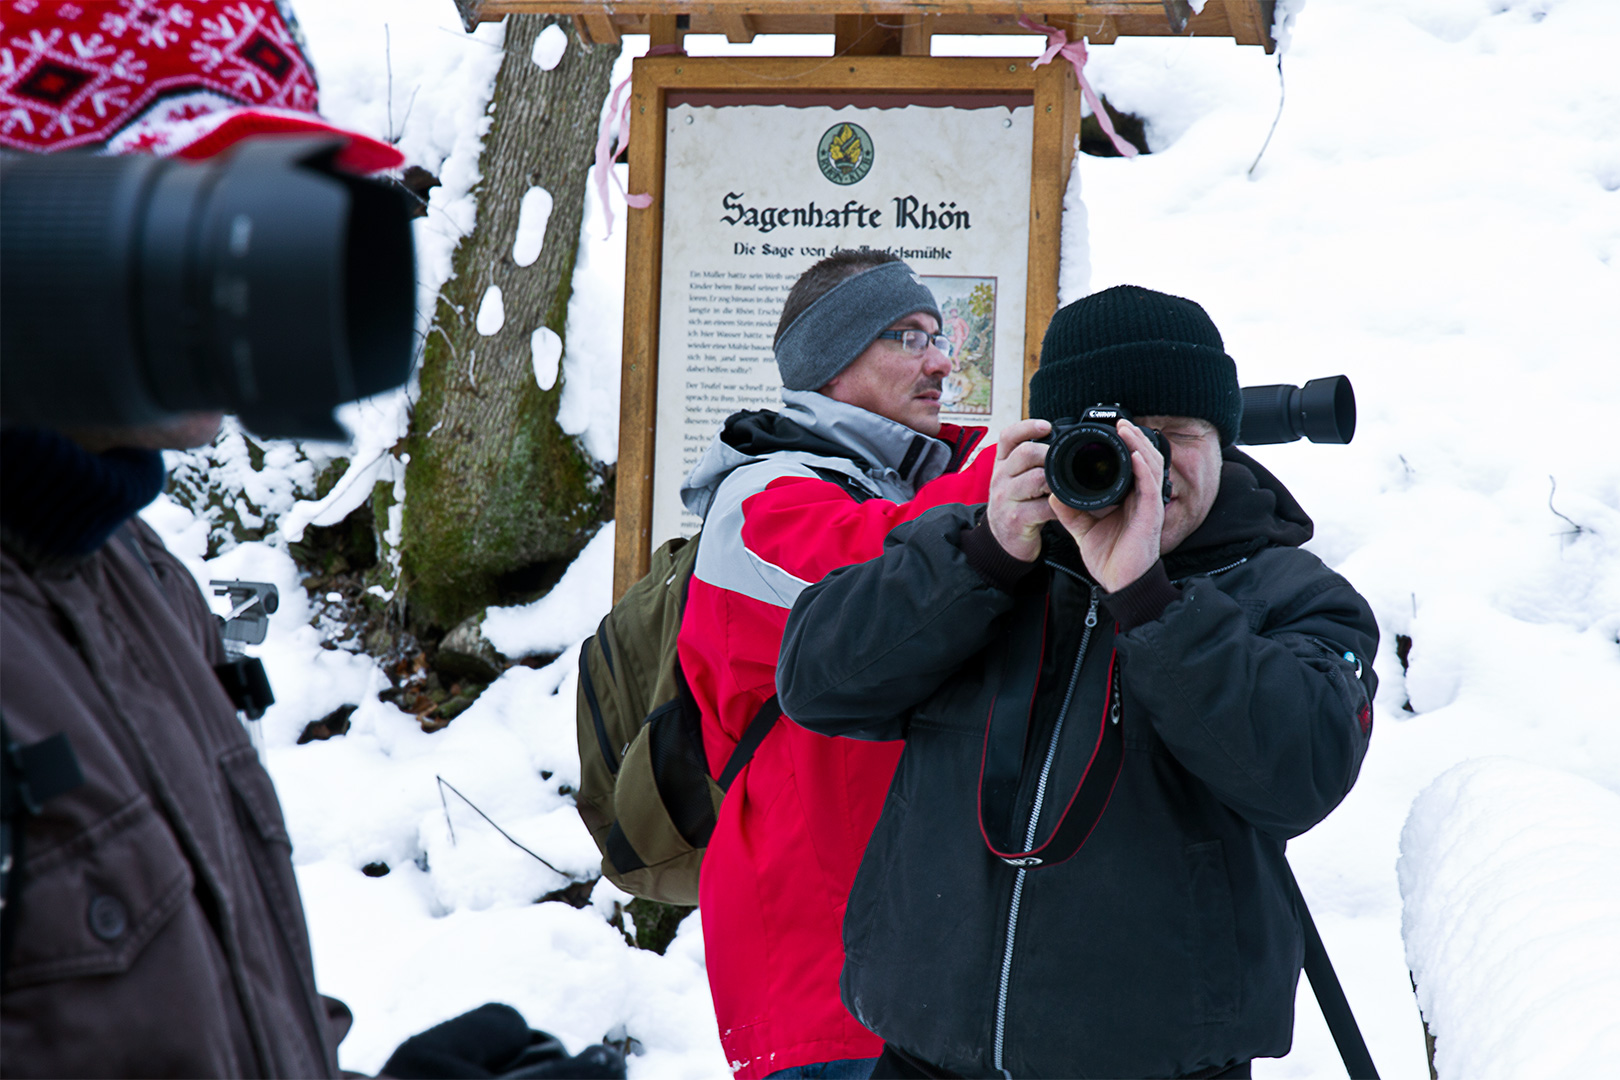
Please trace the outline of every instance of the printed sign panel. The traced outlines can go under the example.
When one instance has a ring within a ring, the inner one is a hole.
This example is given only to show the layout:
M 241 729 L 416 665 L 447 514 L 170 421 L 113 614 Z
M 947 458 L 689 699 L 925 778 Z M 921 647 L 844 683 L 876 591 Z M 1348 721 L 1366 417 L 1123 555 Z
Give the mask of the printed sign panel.
M 726 104 L 720 94 L 690 102 L 671 101 L 667 114 L 663 256 L 651 544 L 695 531 L 701 522 L 680 505 L 680 483 L 732 412 L 779 407 L 781 389 L 771 347 L 786 295 L 797 277 L 816 261 L 844 247 L 889 251 L 906 260 L 935 294 L 956 349 L 943 392 L 942 419 L 997 429 L 1018 419 L 1021 411 L 1033 106 L 955 96 L 949 104 Z

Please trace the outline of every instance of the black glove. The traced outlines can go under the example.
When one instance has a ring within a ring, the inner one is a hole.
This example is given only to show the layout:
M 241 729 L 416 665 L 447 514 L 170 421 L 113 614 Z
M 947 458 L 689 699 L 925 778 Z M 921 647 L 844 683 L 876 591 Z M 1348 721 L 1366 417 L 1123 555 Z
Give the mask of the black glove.
M 381 1076 L 402 1080 L 483 1080 L 500 1077 L 527 1080 L 623 1080 L 627 1072 L 623 1057 L 613 1048 L 597 1044 L 571 1058 L 556 1037 L 530 1028 L 518 1010 L 504 1004 L 488 1003 L 405 1040 L 384 1065 Z

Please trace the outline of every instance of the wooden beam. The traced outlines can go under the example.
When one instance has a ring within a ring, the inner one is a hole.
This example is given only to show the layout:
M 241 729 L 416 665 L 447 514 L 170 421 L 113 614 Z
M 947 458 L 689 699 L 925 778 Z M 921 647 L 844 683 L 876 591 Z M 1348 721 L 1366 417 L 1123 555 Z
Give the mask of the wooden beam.
M 1238 45 L 1265 45 L 1269 37 L 1269 21 L 1264 18 L 1259 0 L 1225 0 L 1224 7 L 1231 34 Z
M 931 56 L 931 39 L 936 17 L 925 14 L 901 16 L 901 54 L 909 56 Z
M 901 47 L 898 24 L 892 20 L 881 20 L 875 15 L 864 14 L 852 15 L 842 14 L 836 16 L 834 22 L 834 56 L 900 55 Z
M 902 40 L 900 45 L 883 47 L 884 54 L 904 50 L 904 19 L 925 16 L 931 23 L 929 34 L 1024 34 L 1016 20 L 1029 15 L 1052 24 L 1075 23 L 1092 43 L 1105 44 L 1121 36 L 1164 36 L 1173 32 L 1162 0 L 1029 0 L 784 0 L 780 3 L 749 0 L 456 0 L 468 25 L 499 19 L 510 13 L 542 13 L 590 17 L 593 41 L 600 29 L 610 26 L 616 35 L 649 33 L 651 19 L 673 15 L 689 16 L 692 32 L 722 33 L 735 40 L 745 34 L 835 34 L 838 17 L 874 18 Z M 1274 50 L 1270 29 L 1276 0 L 1207 0 L 1204 10 L 1188 19 L 1185 32 L 1192 36 L 1234 37 L 1228 26 L 1227 3 L 1258 6 L 1258 18 L 1241 17 L 1244 37 Z M 735 20 L 746 19 L 746 32 Z
M 660 291 L 663 230 L 665 132 L 664 121 L 664 91 L 657 79 L 631 78 L 631 127 L 634 134 L 629 150 L 629 191 L 653 195 L 652 205 L 645 209 L 628 208 L 625 224 L 627 250 L 635 255 L 627 265 L 622 342 L 620 448 L 616 469 L 617 483 L 613 597 L 615 601 L 648 571 L 653 501 L 653 467 L 657 409 L 657 362 L 660 319 Z M 636 59 L 632 73 L 636 74 L 646 65 L 666 58 Z
M 1186 33 L 1188 23 L 1194 14 L 1189 0 L 1163 0 L 1164 10 L 1171 29 L 1172 34 L 1179 35 Z
M 1063 201 L 1079 143 L 1080 105 L 1078 86 L 1071 65 L 1054 63 L 1035 70 L 1034 107 L 1026 299 L 1022 415 L 1027 416 L 1029 380 L 1039 365 L 1041 344 L 1046 328 L 1057 308 L 1057 286 L 1061 256 L 1061 226 Z
M 1088 14 L 1074 17 L 1051 17 L 1047 24 L 1064 29 L 1070 41 L 1084 39 L 1092 45 L 1112 44 L 1119 34 L 1112 16 L 1105 14 Z
M 575 17 L 575 26 L 583 42 L 587 44 L 620 45 L 621 37 L 611 17 L 605 14 L 582 14 Z
M 685 31 L 678 25 L 680 16 L 673 14 L 648 16 L 649 47 L 670 45 L 682 48 Z
M 737 12 L 715 13 L 714 17 L 722 28 L 729 43 L 750 43 L 756 35 L 756 17 L 750 14 Z
M 1156 14 L 1163 18 L 1163 0 L 1041 0 L 1040 4 L 1027 0 L 783 0 L 779 3 L 760 0 L 574 0 L 456 0 L 460 3 L 482 8 L 488 16 L 496 17 L 513 12 L 543 12 L 561 14 L 605 13 L 634 17 L 667 14 L 711 15 L 721 13 L 748 13 L 770 18 L 775 9 L 789 9 L 794 15 L 830 15 L 853 14 L 880 15 L 922 14 L 1013 17 L 1031 14 L 1031 9 L 1053 15 L 1076 15 L 1099 12 L 1109 14 Z

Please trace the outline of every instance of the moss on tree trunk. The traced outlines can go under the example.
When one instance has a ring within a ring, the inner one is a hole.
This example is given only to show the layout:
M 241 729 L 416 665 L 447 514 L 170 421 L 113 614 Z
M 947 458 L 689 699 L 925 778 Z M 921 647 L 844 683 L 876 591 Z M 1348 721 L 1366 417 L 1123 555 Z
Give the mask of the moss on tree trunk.
M 419 393 L 408 438 L 401 571 L 411 621 L 415 626 L 447 628 L 498 598 L 498 579 L 515 570 L 573 555 L 594 530 L 605 498 L 611 498 L 586 453 L 555 424 L 563 380 L 541 391 L 532 372 L 530 337 L 542 325 L 563 339 L 586 186 L 600 112 L 618 47 L 583 46 L 568 19 L 555 20 L 570 34 L 569 48 L 556 68 L 546 72 L 530 59 L 534 40 L 548 20 L 540 16 L 508 16 L 505 49 L 490 108 L 493 122 L 483 144 L 475 228 L 455 250 L 452 278 L 442 289 L 424 352 Z M 539 259 L 522 268 L 511 257 L 521 201 L 532 185 L 549 191 L 554 201 Z M 506 319 L 498 332 L 483 337 L 474 324 L 489 286 L 501 288 Z

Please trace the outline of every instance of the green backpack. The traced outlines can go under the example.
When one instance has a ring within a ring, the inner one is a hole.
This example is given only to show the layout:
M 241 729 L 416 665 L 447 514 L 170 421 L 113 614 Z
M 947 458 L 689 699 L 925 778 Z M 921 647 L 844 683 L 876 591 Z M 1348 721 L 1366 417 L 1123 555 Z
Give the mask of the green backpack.
M 710 776 L 703 747 L 700 711 L 678 664 L 677 643 L 687 591 L 697 558 L 698 537 L 672 539 L 652 553 L 649 572 L 626 591 L 581 649 L 577 717 L 581 781 L 576 797 L 578 810 L 603 856 L 602 873 L 621 889 L 638 897 L 687 906 L 698 904 L 699 867 L 725 791 L 781 714 L 774 694 L 759 709 L 718 780 Z

